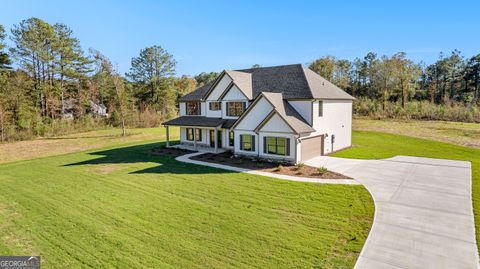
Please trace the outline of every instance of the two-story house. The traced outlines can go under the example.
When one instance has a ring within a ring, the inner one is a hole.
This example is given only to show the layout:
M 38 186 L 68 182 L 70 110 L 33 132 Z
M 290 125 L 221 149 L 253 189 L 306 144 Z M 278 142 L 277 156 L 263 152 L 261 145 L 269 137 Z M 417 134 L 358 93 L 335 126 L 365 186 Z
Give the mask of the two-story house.
M 353 97 L 301 64 L 238 70 L 226 70 L 213 82 L 197 89 L 179 99 L 180 109 L 180 117 L 163 123 L 164 126 L 180 126 L 180 144 L 188 144 L 195 148 L 202 147 L 221 148 L 231 150 L 236 154 L 271 159 L 279 159 L 295 163 L 303 162 L 314 157 L 330 153 L 351 146 L 352 118 L 352 105 Z

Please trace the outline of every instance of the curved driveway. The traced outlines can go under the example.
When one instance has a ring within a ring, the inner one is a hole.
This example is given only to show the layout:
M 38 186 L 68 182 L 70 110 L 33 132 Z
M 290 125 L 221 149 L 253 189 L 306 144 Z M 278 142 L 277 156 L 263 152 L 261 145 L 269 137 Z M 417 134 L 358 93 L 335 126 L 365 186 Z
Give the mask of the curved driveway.
M 372 229 L 355 266 L 356 269 L 367 269 L 430 268 L 479 268 L 471 194 L 471 166 L 470 162 L 402 156 L 381 160 L 356 160 L 322 156 L 306 162 L 310 166 L 324 166 L 331 170 L 354 178 L 364 185 L 372 195 L 375 202 L 375 217 Z

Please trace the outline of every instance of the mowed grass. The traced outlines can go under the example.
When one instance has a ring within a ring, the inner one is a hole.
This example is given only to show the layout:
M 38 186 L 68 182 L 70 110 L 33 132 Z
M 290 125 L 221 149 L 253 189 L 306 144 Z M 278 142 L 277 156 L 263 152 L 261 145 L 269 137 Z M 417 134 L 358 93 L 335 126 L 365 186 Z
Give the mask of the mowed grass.
M 128 129 L 125 137 L 121 136 L 121 130 L 117 128 L 115 129 L 111 128 L 109 129 L 99 130 L 74 134 L 64 136 L 44 138 L 40 138 L 32 140 L 9 143 L 0 143 L 0 163 L 4 163 L 38 158 L 42 157 L 59 155 L 91 149 L 136 142 L 165 140 L 165 132 L 164 128 L 142 128 Z M 171 139 L 179 136 L 179 128 L 170 128 L 170 135 Z
M 383 132 L 397 134 L 438 141 L 470 147 L 480 148 L 480 124 L 476 123 L 453 122 L 443 121 L 431 121 L 409 120 L 395 120 L 391 119 L 385 120 L 358 119 L 353 119 L 353 126 L 354 130 Z
M 285 181 L 241 173 L 235 173 L 177 162 L 171 157 L 146 154 L 149 149 L 163 145 L 163 142 L 136 142 L 123 146 L 10 163 L 0 164 L 0 254 L 5 255 L 41 255 L 43 268 L 352 268 L 369 232 L 373 218 L 374 206 L 370 195 L 363 186 L 326 185 Z
M 472 189 L 473 203 L 476 231 L 477 246 L 480 246 L 480 238 L 479 234 L 480 230 L 480 149 L 461 146 L 434 141 L 399 135 L 376 132 L 362 131 L 353 131 L 353 147 L 334 154 L 334 156 L 347 158 L 370 159 L 376 159 L 387 158 L 399 155 L 426 157 L 459 160 L 470 161 L 472 165 Z

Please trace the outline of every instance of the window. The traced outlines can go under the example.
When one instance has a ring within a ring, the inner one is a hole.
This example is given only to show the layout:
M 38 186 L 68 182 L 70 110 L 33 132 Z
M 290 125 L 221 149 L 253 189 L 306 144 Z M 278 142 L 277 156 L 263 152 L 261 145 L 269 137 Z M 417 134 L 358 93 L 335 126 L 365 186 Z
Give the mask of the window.
M 189 115 L 201 115 L 201 107 L 200 102 L 187 102 L 186 105 L 186 114 Z
M 290 155 L 289 148 L 289 140 L 291 139 L 279 137 L 264 137 L 264 153 L 279 155 L 284 155 L 282 156 Z
M 226 103 L 227 109 L 227 116 L 232 116 L 237 117 L 241 115 L 244 112 L 245 108 L 245 102 L 228 102 Z
M 244 151 L 255 151 L 255 137 L 252 135 L 240 135 L 240 149 Z
M 194 128 L 186 128 L 186 132 L 187 136 L 186 138 L 188 141 L 192 141 L 194 140 L 193 129 Z M 195 129 L 196 139 L 196 141 L 202 141 L 202 130 L 200 129 Z
M 188 128 L 186 129 L 187 135 L 187 140 L 189 141 L 193 141 L 194 139 L 193 132 L 193 128 Z
M 209 109 L 212 111 L 217 111 L 221 110 L 221 103 L 219 102 L 210 102 L 209 105 Z
M 318 116 L 321 117 L 323 116 L 323 101 L 320 101 L 318 102 L 319 104 Z
M 196 133 L 196 141 L 202 141 L 202 130 L 200 129 L 195 129 Z
M 233 148 L 234 144 L 234 133 L 235 132 L 231 131 L 229 133 L 229 146 L 232 146 Z

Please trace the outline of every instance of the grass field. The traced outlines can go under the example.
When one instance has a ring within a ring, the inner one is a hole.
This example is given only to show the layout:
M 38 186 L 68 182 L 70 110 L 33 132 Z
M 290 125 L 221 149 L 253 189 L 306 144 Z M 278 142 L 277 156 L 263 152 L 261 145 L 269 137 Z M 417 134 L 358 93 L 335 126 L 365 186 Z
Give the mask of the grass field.
M 403 120 L 381 120 L 359 119 L 353 119 L 353 129 L 359 131 L 373 131 L 391 133 L 438 141 L 471 147 L 480 148 L 480 124 L 476 123 L 453 122 L 441 121 L 429 121 L 411 120 L 407 121 Z
M 5 255 L 42 255 L 42 268 L 291 268 L 352 268 L 370 229 L 374 210 L 373 201 L 363 186 L 325 185 L 284 181 L 241 173 L 232 173 L 211 168 L 180 163 L 170 157 L 145 154 L 148 149 L 160 146 L 161 142 L 133 142 L 119 147 L 116 139 L 110 148 L 0 164 L 0 254 Z
M 178 163 L 169 157 L 149 155 L 145 153 L 149 148 L 160 146 L 165 137 L 163 128 L 133 129 L 128 137 L 119 137 L 119 130 L 104 130 L 50 139 L 42 139 L 0 145 L 0 184 L 0 255 L 42 255 L 42 268 L 131 268 L 146 267 L 169 268 L 224 268 L 228 267 L 259 268 L 348 268 L 352 267 L 368 233 L 373 215 L 373 203 L 367 191 L 361 186 L 333 186 L 281 181 L 267 178 Z M 469 160 L 473 167 L 473 198 L 476 229 L 480 230 L 480 149 L 398 135 L 402 134 L 476 147 L 478 125 L 444 122 L 402 122 L 361 120 L 355 119 L 354 126 L 353 148 L 334 154 L 340 157 L 375 159 L 403 155 Z M 172 130 L 172 137 L 178 136 L 178 130 Z M 375 130 L 394 134 L 357 130 Z
M 34 140 L 22 141 L 17 142 L 0 144 L 0 163 L 12 162 L 16 161 L 32 159 L 63 154 L 116 145 L 120 145 L 131 142 L 152 141 L 165 140 L 165 133 L 164 128 L 144 128 L 128 129 L 127 136 L 121 137 L 121 129 L 107 129 L 81 133 L 58 137 L 44 138 L 39 138 Z M 171 138 L 179 137 L 179 128 L 170 128 L 170 134 Z
M 425 157 L 449 159 L 471 161 L 472 165 L 472 192 L 476 231 L 477 246 L 480 246 L 480 238 L 479 234 L 480 228 L 480 149 L 471 148 L 434 141 L 399 135 L 375 132 L 361 131 L 355 131 L 353 134 L 353 147 L 349 149 L 335 153 L 334 156 L 350 158 L 367 159 L 375 159 L 388 158 L 397 155 L 404 155 Z

